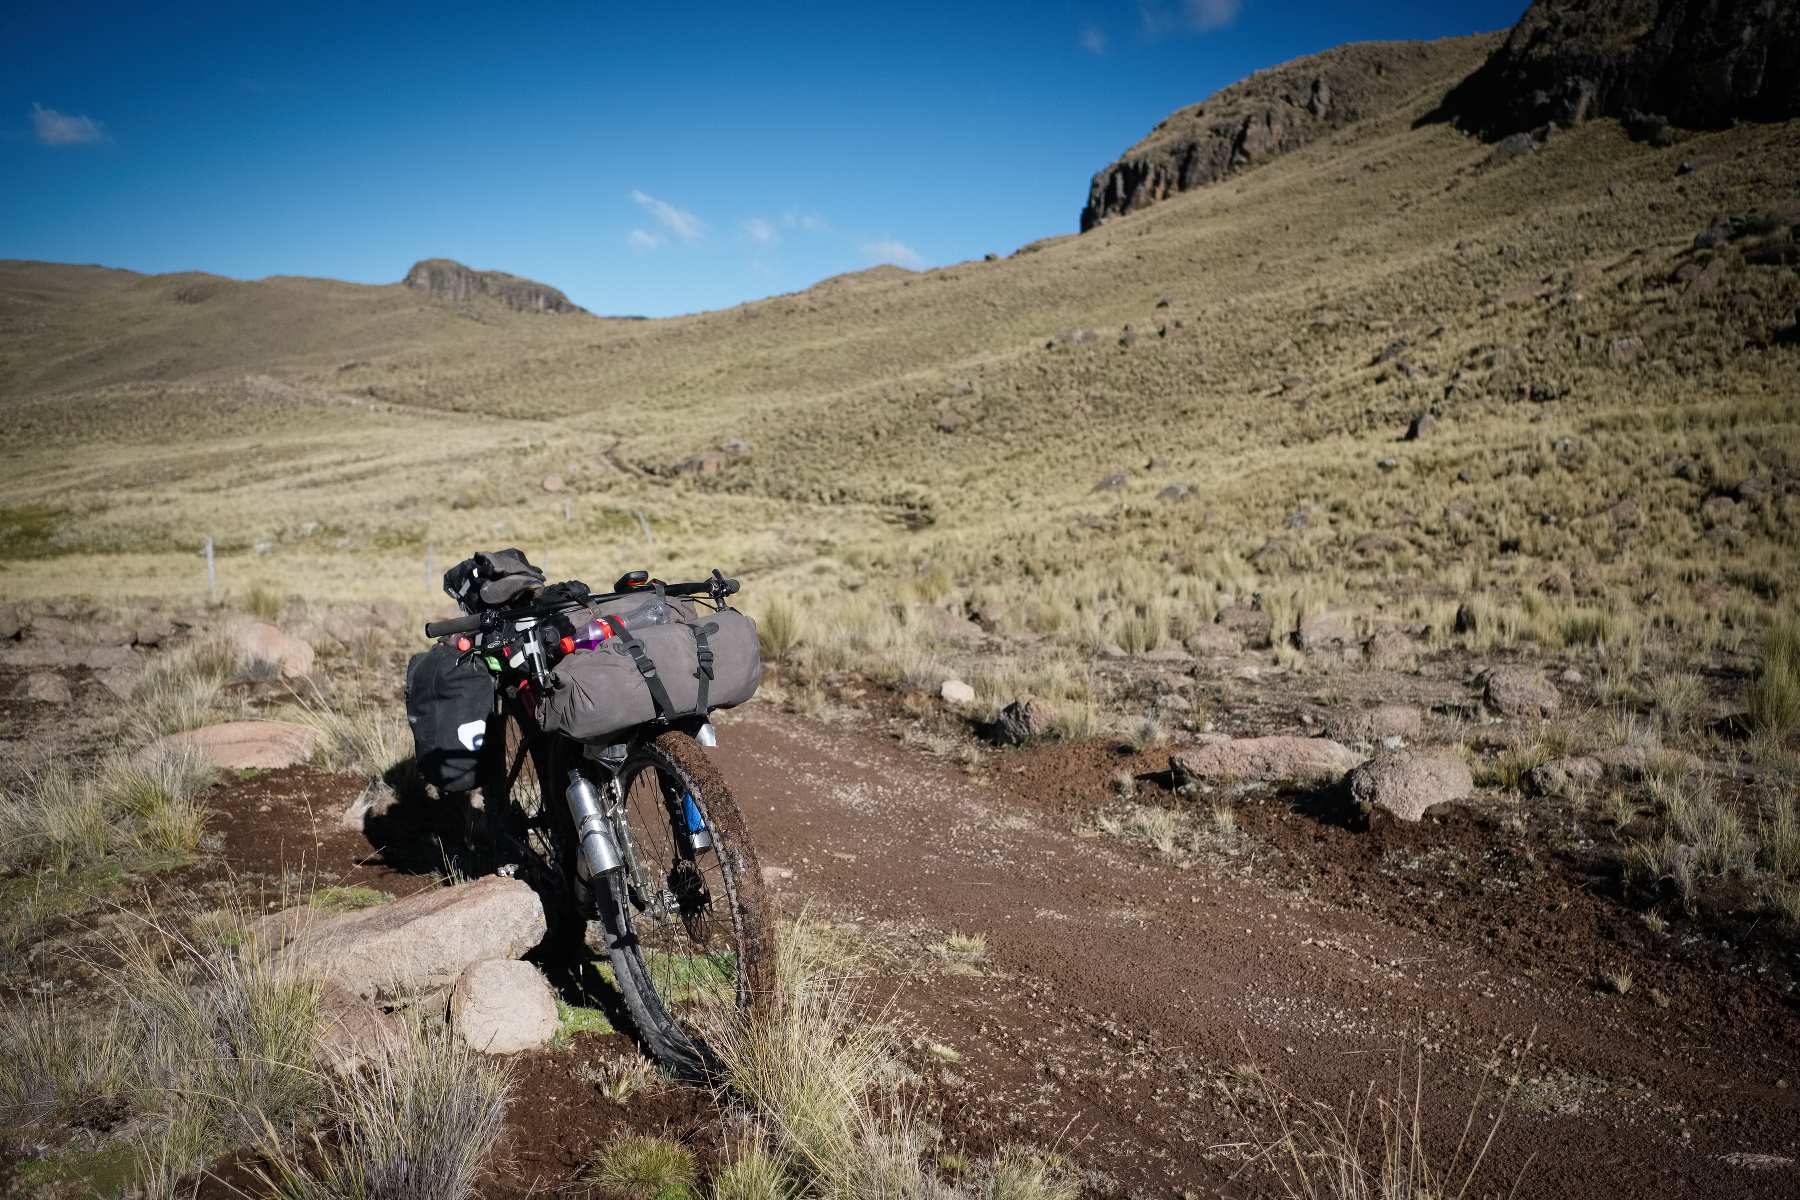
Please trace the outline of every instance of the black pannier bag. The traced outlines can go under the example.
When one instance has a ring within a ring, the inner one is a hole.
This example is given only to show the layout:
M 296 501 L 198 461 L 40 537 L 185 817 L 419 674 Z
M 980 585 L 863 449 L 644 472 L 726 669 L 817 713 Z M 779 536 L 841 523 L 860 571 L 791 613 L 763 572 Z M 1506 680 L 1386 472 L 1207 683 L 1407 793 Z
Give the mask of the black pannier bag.
M 670 610 L 668 622 L 631 628 L 591 649 L 568 654 L 553 670 L 557 685 L 545 698 L 539 716 L 544 729 L 584 741 L 604 740 L 646 722 L 696 717 L 750 700 L 761 680 L 762 665 L 754 620 L 734 609 L 707 610 L 679 600 L 663 600 Z M 594 606 L 597 617 L 629 616 L 648 598 L 628 597 Z
M 450 568 L 444 575 L 443 588 L 468 614 L 499 607 L 527 598 L 544 585 L 546 577 L 540 569 L 530 563 L 521 549 L 509 548 L 503 550 L 480 552 Z
M 479 659 L 462 657 L 450 644 L 441 643 L 410 658 L 406 674 L 405 698 L 407 715 L 414 739 L 417 766 L 423 779 L 443 791 L 469 791 L 477 787 L 477 769 L 488 720 L 494 708 L 496 683 Z

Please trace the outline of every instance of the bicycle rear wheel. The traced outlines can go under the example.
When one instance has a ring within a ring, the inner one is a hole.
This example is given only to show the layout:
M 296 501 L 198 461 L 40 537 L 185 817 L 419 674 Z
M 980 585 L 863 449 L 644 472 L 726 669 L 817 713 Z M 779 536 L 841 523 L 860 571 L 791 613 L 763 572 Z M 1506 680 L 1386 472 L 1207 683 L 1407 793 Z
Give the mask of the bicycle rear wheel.
M 766 908 L 760 869 L 736 801 L 701 747 L 685 734 L 671 731 L 634 745 L 619 776 L 624 800 L 619 831 L 627 866 L 611 874 L 598 899 L 617 986 L 644 1044 L 667 1069 L 687 1078 L 711 1077 L 718 1065 L 704 1038 L 706 1025 L 724 1019 L 755 1019 L 772 1004 L 774 976 L 773 930 Z

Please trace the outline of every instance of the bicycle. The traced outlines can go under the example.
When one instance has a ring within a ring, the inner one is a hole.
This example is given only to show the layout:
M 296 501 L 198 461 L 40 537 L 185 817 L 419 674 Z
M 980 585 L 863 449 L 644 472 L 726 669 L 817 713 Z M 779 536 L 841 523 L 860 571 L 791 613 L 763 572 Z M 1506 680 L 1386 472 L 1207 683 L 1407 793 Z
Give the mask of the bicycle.
M 719 1067 L 700 1026 L 727 1005 L 743 1020 L 764 1013 L 773 995 L 774 948 L 759 866 L 740 808 L 704 748 L 717 744 L 707 715 L 649 722 L 593 745 L 544 730 L 538 722 L 539 703 L 556 684 L 550 671 L 560 656 L 574 651 L 572 614 L 653 588 L 719 611 L 739 586 L 715 570 L 709 580 L 668 586 L 635 571 L 621 578 L 610 593 L 592 593 L 577 583 L 551 585 L 534 601 L 426 624 L 427 638 L 451 639 L 462 654 L 480 656 L 497 677 L 497 698 L 481 750 L 481 791 L 501 873 L 524 877 L 544 902 L 551 955 L 584 957 L 591 922 L 598 924 L 620 997 L 643 1045 L 671 1074 L 690 1079 L 710 1079 Z

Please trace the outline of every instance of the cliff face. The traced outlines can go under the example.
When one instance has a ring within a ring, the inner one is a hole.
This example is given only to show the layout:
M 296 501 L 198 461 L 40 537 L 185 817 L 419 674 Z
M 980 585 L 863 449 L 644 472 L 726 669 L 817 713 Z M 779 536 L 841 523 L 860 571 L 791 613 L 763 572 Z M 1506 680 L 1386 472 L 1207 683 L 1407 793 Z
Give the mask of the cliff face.
M 1792 0 L 1535 0 L 1491 59 L 1449 95 L 1444 108 L 1460 125 L 1494 138 L 1552 121 L 1567 124 L 1598 116 L 1653 115 L 1688 128 L 1719 128 L 1737 119 L 1777 120 L 1800 116 L 1800 4 Z
M 517 311 L 552 313 L 583 313 L 587 311 L 571 303 L 560 290 L 531 280 L 497 271 L 478 271 L 449 259 L 427 259 L 414 264 L 403 281 L 406 285 L 452 303 L 465 303 L 477 297 L 493 298 Z
M 1492 40 L 1492 34 L 1430 42 L 1361 43 L 1343 46 L 1260 72 L 1168 117 L 1119 159 L 1094 176 L 1080 221 L 1084 232 L 1113 216 L 1136 211 L 1175 193 L 1199 187 L 1291 151 L 1362 118 L 1387 109 L 1437 79 L 1445 88 L 1465 74 Z

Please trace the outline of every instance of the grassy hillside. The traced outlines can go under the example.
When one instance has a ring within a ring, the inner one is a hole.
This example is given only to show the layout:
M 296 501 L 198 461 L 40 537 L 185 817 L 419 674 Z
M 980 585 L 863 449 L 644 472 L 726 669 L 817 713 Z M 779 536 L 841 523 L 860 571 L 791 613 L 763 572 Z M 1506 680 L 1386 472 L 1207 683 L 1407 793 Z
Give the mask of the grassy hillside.
M 1480 52 L 1475 43 L 1396 107 L 1282 159 L 1090 232 L 1038 242 L 1007 259 L 912 273 L 885 268 L 721 312 L 651 322 L 516 314 L 493 305 L 443 306 L 407 289 L 287 278 L 250 282 L 13 263 L 0 270 L 0 387 L 15 434 L 4 450 L 2 555 L 32 562 L 13 585 L 33 595 L 107 582 L 134 592 L 191 594 L 199 579 L 194 549 L 214 536 L 228 586 L 424 595 L 424 562 L 497 540 L 546 549 L 553 568 L 602 576 L 648 556 L 670 571 L 720 562 L 792 591 L 930 580 L 928 595 L 977 608 L 1011 630 L 1118 643 L 1121 622 L 1150 619 L 1154 645 L 1253 590 L 1300 608 L 1333 602 L 1441 623 L 1458 602 L 1484 596 L 1530 626 L 1548 612 L 1605 604 L 1636 625 L 1746 624 L 1794 588 L 1795 349 L 1779 340 L 1800 295 L 1793 266 L 1750 264 L 1736 242 L 1696 255 L 1694 236 L 1727 214 L 1770 208 L 1800 171 L 1790 126 L 1747 126 L 1653 150 L 1602 121 L 1558 134 L 1541 152 L 1488 167 L 1489 147 L 1440 124 L 1417 125 Z M 733 440 L 750 445 L 713 474 L 678 475 L 676 465 Z M 1722 534 L 1701 505 L 1759 479 Z M 1430 410 L 1440 422 L 1430 438 L 1400 443 L 1411 417 Z M 1573 575 L 1580 586 L 1541 595 L 1543 581 Z M 1673 279 L 1711 261 L 1701 285 Z

